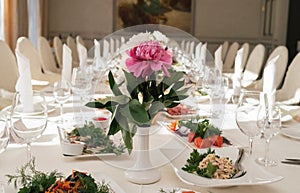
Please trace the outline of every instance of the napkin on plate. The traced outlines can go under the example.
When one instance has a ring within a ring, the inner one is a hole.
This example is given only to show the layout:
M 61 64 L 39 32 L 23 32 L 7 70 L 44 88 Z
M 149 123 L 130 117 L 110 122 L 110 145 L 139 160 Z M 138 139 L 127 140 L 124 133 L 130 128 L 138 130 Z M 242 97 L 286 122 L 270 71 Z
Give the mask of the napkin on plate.
M 278 55 L 271 59 L 270 59 L 264 70 L 263 79 L 263 92 L 267 94 L 268 101 L 268 105 L 271 106 L 275 104 L 275 97 L 276 89 L 275 85 L 276 67 L 276 62 L 278 61 L 279 57 L 279 55 Z
M 202 45 L 201 48 L 200 56 L 200 60 L 203 66 L 204 65 L 206 64 L 206 57 L 207 47 L 207 43 L 206 43 Z
M 214 53 L 215 60 L 215 64 L 219 71 L 222 73 L 223 66 L 222 55 L 222 45 L 220 45 L 216 51 Z
M 109 53 L 109 46 L 110 46 L 108 41 L 104 39 L 103 42 L 103 57 L 106 58 L 108 57 Z
M 63 59 L 62 76 L 62 80 L 65 81 L 69 82 L 71 81 L 72 65 L 72 52 L 70 48 L 65 44 L 63 46 Z
M 18 65 L 19 74 L 19 78 L 18 79 L 15 87 L 16 91 L 20 93 L 20 99 L 23 105 L 23 112 L 27 112 L 26 113 L 35 111 L 34 110 L 33 101 L 33 93 L 31 81 L 32 77 L 31 79 L 30 62 L 28 58 L 27 58 L 23 55 L 17 50 L 15 51 Z
M 195 56 L 196 60 L 200 58 L 202 43 L 203 42 L 200 42 L 196 45 L 195 50 Z
M 242 69 L 242 64 L 244 48 L 242 48 L 238 50 L 235 58 L 234 69 L 233 86 L 233 94 L 234 96 L 238 96 L 240 94 L 241 86 L 241 80 L 243 68 Z
M 104 69 L 105 67 L 105 62 L 104 62 L 102 57 L 101 56 L 101 49 L 99 41 L 98 42 L 95 38 L 94 40 L 94 59 L 95 65 L 97 69 Z
M 79 59 L 79 65 L 80 67 L 84 67 L 87 63 L 87 51 L 86 47 L 81 44 L 82 43 L 77 43 L 77 48 Z

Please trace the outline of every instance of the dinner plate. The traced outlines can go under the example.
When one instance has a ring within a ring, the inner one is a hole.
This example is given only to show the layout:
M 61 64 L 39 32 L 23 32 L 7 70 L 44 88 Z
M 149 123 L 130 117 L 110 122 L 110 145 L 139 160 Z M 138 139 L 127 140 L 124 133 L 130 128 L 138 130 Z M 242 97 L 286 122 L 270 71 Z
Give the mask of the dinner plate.
M 285 127 L 281 129 L 280 132 L 282 135 L 295 139 L 300 140 L 300 129 L 295 127 Z
M 245 175 L 239 178 L 231 179 L 211 179 L 199 176 L 198 175 L 189 173 L 181 169 L 186 163 L 186 161 L 189 157 L 192 150 L 190 149 L 183 152 L 174 159 L 172 159 L 174 154 L 180 150 L 174 149 L 161 149 L 162 153 L 168 158 L 170 158 L 171 164 L 178 178 L 185 183 L 202 187 L 224 187 L 237 186 L 256 185 L 272 183 L 279 181 L 283 179 L 283 177 L 271 173 L 266 170 L 261 166 L 255 163 L 249 156 L 245 155 L 244 159 L 242 163 L 247 172 Z M 238 152 L 238 148 L 230 147 L 221 148 L 215 149 L 217 155 L 219 155 L 222 157 L 228 157 L 232 160 L 236 160 Z M 201 150 L 197 150 L 201 153 L 207 152 L 206 148 Z
M 29 115 L 27 116 L 35 115 L 39 115 L 43 113 L 42 109 L 39 107 L 35 106 L 34 108 L 34 112 L 21 112 L 23 111 L 21 107 L 20 106 L 16 108 L 16 113 L 20 115 Z M 47 113 L 51 113 L 51 112 L 55 111 L 55 106 L 51 105 L 47 105 Z M 10 111 L 11 107 L 12 106 L 8 106 L 3 109 L 0 111 Z
M 198 116 L 200 116 L 202 118 L 210 118 L 211 116 L 211 114 L 206 111 L 202 110 L 198 110 L 194 113 L 186 114 L 176 115 L 172 115 L 167 112 L 165 112 L 165 114 L 168 118 L 180 120 L 181 119 L 187 119 L 192 118 Z

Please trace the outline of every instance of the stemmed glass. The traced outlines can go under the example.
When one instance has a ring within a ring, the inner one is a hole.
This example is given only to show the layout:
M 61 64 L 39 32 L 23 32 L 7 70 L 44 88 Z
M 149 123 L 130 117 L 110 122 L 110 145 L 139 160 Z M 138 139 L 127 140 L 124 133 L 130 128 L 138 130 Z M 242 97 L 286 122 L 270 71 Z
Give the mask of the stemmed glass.
M 266 139 L 265 140 L 266 144 L 264 157 L 257 158 L 257 162 L 261 165 L 263 165 L 267 167 L 270 166 L 275 166 L 277 165 L 276 161 L 272 160 L 271 161 L 268 157 L 269 148 L 271 139 L 278 134 L 281 127 L 281 112 L 279 107 L 274 105 L 275 106 L 268 106 L 267 108 L 263 107 L 260 108 L 257 118 L 257 122 L 258 126 L 261 130 L 262 137 Z
M 235 115 L 236 122 L 238 127 L 242 133 L 249 137 L 249 154 L 252 155 L 252 151 L 253 141 L 255 137 L 260 135 L 261 131 L 257 124 L 257 116 L 261 107 L 261 101 L 262 93 L 257 91 L 243 91 L 240 96 Z
M 25 111 L 23 106 L 25 102 L 20 100 L 20 94 L 17 92 L 15 95 L 13 105 L 12 104 L 11 116 L 10 118 L 12 131 L 17 140 L 16 141 L 20 143 L 27 143 L 27 161 L 29 162 L 31 159 L 31 143 L 41 137 L 47 125 L 47 104 L 43 93 L 35 92 L 33 95 L 33 111 Z
M 69 82 L 63 80 L 54 83 L 53 92 L 54 97 L 56 101 L 56 102 L 60 104 L 60 115 L 61 119 L 60 122 L 62 123 L 64 122 L 63 115 L 63 104 L 67 101 L 71 94 L 71 87 L 69 83 Z

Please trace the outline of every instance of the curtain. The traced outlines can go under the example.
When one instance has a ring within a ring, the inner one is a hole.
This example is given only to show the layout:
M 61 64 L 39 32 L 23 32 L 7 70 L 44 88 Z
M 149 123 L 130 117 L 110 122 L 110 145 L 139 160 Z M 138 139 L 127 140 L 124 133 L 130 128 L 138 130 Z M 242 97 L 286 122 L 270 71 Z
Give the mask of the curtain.
M 38 37 L 38 30 L 39 32 L 38 25 L 38 11 L 39 13 L 38 7 L 39 1 L 35 0 L 27 0 L 28 10 L 28 23 L 29 27 L 28 36 L 29 39 L 37 49 Z
M 4 40 L 4 0 L 0 0 L 0 40 Z
M 47 37 L 48 35 L 48 27 L 47 29 L 48 23 L 48 10 L 47 8 L 48 4 L 48 0 L 39 0 L 39 10 L 38 15 L 39 13 L 38 18 L 39 19 L 38 22 L 39 22 L 38 25 L 38 32 L 40 36 L 42 36 Z
M 28 15 L 27 4 L 27 0 L 4 0 L 4 34 L 5 40 L 7 43 L 11 48 L 13 50 L 15 49 L 17 38 L 23 36 L 27 36 L 28 34 Z

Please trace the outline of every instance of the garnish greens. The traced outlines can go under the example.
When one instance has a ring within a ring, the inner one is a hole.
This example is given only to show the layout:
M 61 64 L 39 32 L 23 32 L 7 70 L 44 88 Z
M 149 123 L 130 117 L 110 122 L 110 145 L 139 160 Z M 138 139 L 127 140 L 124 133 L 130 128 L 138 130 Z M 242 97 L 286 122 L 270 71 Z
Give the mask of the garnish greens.
M 195 133 L 195 136 L 199 136 L 202 138 L 206 138 L 212 136 L 219 135 L 221 134 L 221 130 L 213 125 L 209 123 L 209 120 L 205 119 L 201 121 L 199 116 L 197 116 L 193 119 L 189 120 L 181 120 L 177 123 L 179 127 L 184 126 L 190 129 L 190 131 Z
M 15 188 L 19 187 L 18 186 L 18 185 L 23 186 L 19 189 L 18 193 L 43 193 L 55 182 L 57 178 L 62 177 L 62 175 L 56 171 L 56 170 L 49 173 L 44 173 L 40 171 L 37 171 L 35 167 L 35 159 L 32 159 L 22 167 L 21 168 L 17 170 L 17 174 L 15 175 L 6 175 L 8 178 L 8 183 L 14 183 Z
M 179 190 L 173 189 L 172 190 L 167 192 L 167 191 L 162 188 L 159 190 L 159 193 L 175 193 Z
M 183 170 L 190 173 L 195 173 L 201 176 L 209 178 L 212 178 L 213 175 L 216 171 L 217 169 L 218 168 L 210 163 L 209 163 L 207 167 L 201 169 L 198 167 L 200 162 L 209 154 L 214 154 L 216 150 L 212 150 L 209 148 L 206 153 L 200 154 L 195 148 L 190 154 L 190 156 L 188 160 L 187 159 L 187 164 L 182 167 L 182 171 Z
M 88 148 L 84 150 L 85 153 L 90 153 L 89 148 L 95 148 L 100 147 L 98 151 L 95 153 L 114 153 L 118 155 L 124 153 L 125 147 L 123 144 L 115 145 L 112 140 L 109 139 L 109 135 L 108 137 L 101 128 L 97 128 L 92 122 L 87 122 L 82 126 L 84 127 L 77 127 L 73 130 L 70 132 L 68 137 L 72 138 L 73 137 L 83 137 L 84 139 L 83 141 L 85 142 Z

